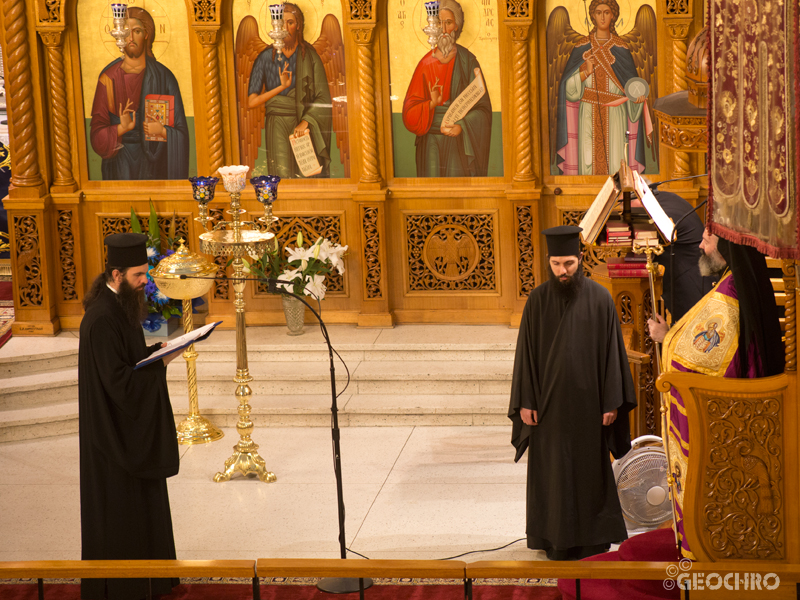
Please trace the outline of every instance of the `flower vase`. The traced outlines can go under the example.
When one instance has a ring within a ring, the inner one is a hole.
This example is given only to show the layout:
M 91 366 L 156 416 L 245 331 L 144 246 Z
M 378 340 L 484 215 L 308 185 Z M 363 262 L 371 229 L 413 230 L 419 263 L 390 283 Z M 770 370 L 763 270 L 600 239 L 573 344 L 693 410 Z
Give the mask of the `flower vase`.
M 181 323 L 181 317 L 172 317 L 166 320 L 162 318 L 154 322 L 148 326 L 143 326 L 145 337 L 167 337 L 176 331 Z
M 303 302 L 296 298 L 282 294 L 282 305 L 286 320 L 287 325 L 289 330 L 287 335 L 293 336 L 302 335 L 304 332 L 304 321 L 306 306 Z

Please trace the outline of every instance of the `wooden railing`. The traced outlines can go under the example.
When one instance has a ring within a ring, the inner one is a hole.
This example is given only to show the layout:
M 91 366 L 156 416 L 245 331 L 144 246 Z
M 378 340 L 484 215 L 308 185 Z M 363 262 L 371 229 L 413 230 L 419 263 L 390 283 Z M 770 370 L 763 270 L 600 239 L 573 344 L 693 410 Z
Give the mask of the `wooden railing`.
M 371 578 L 438 578 L 464 580 L 465 598 L 472 599 L 473 579 L 555 578 L 576 580 L 576 599 L 581 600 L 580 581 L 585 580 L 675 580 L 688 572 L 676 562 L 621 562 L 585 561 L 569 562 L 547 561 L 481 561 L 470 563 L 459 561 L 413 560 L 272 559 L 256 560 L 178 561 L 54 561 L 0 562 L 0 579 L 35 578 L 39 583 L 39 598 L 44 599 L 44 580 L 55 578 L 150 578 L 173 577 L 234 577 L 251 579 L 253 583 L 253 599 L 260 600 L 259 578 L 281 576 Z M 714 573 L 723 578 L 728 574 L 749 573 L 773 574 L 780 578 L 781 589 L 794 588 L 800 598 L 800 564 L 790 564 L 767 561 L 739 561 L 735 562 L 691 562 L 691 573 Z M 690 600 L 690 589 L 682 589 L 684 600 Z M 366 597 L 362 588 L 360 598 Z

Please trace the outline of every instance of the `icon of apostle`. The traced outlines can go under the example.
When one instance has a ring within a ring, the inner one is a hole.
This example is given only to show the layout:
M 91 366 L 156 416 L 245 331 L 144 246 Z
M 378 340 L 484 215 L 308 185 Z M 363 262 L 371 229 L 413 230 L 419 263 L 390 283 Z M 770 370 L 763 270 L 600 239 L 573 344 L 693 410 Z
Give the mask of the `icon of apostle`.
M 402 116 L 405 127 L 416 136 L 416 173 L 418 177 L 474 177 L 487 175 L 491 140 L 492 110 L 489 94 L 485 93 L 463 118 L 452 124 L 444 122 L 444 116 L 450 106 L 476 77 L 481 77 L 480 65 L 475 55 L 456 42 L 463 31 L 464 17 L 461 5 L 455 0 L 440 0 L 439 16 L 442 30 L 438 38 L 435 50 L 426 54 L 418 64 L 411 80 L 403 105 Z
M 131 34 L 126 38 L 123 55 L 104 68 L 99 77 L 92 107 L 90 133 L 91 146 L 102 159 L 101 171 L 103 180 L 142 180 L 187 179 L 189 166 L 189 133 L 182 99 L 177 79 L 167 67 L 157 61 L 153 53 L 153 45 L 156 30 L 154 20 L 146 10 L 138 7 L 129 7 L 127 24 Z
M 283 18 L 286 34 L 283 50 L 278 50 L 260 39 L 257 21 L 250 15 L 239 23 L 236 40 L 237 90 L 239 97 L 239 111 L 242 163 L 252 167 L 264 168 L 257 164 L 262 128 L 265 132 L 266 173 L 286 178 L 311 177 L 331 177 L 332 131 L 336 133 L 336 143 L 346 176 L 349 175 L 349 147 L 347 127 L 347 96 L 345 80 L 345 57 L 339 22 L 333 14 L 324 16 L 319 37 L 313 44 L 305 39 L 305 20 L 303 12 L 297 5 L 286 2 L 283 6 Z M 291 140 L 309 136 L 318 168 L 307 173 L 297 161 Z

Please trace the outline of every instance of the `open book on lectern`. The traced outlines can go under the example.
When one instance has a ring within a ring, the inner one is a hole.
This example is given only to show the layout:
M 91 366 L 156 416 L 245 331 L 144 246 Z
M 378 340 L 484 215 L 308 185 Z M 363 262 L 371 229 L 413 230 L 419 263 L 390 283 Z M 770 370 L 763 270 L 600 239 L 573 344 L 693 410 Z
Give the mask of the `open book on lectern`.
M 620 194 L 620 188 L 618 176 L 609 176 L 579 225 L 583 230 L 581 234 L 584 243 L 588 245 L 595 244 L 608 221 L 613 209 L 617 205 Z M 634 183 L 634 189 L 650 219 L 659 233 L 663 243 L 670 244 L 674 231 L 674 223 L 666 214 L 650 188 L 636 171 L 632 171 Z

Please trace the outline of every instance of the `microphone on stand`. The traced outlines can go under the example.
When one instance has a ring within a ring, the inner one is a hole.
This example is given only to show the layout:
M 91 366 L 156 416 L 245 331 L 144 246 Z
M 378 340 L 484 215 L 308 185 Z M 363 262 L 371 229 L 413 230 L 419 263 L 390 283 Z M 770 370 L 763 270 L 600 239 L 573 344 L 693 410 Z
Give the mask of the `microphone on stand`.
M 322 334 L 328 348 L 331 378 L 332 416 L 331 429 L 333 445 L 334 473 L 336 482 L 340 555 L 341 559 L 347 559 L 347 552 L 345 532 L 345 509 L 343 495 L 342 473 L 340 443 L 340 430 L 338 422 L 338 412 L 334 361 L 333 356 L 335 351 L 331 344 L 325 324 L 318 312 L 301 296 L 278 286 L 281 285 L 293 285 L 292 281 L 260 277 L 234 278 L 225 276 L 217 277 L 195 277 L 190 275 L 180 274 L 179 279 L 206 279 L 240 281 L 245 280 L 251 280 L 267 283 L 269 293 L 286 295 L 296 298 L 308 307 L 319 322 Z M 318 589 L 324 592 L 335 593 L 347 593 L 358 592 L 363 595 L 363 591 L 373 585 L 372 578 L 360 578 L 331 577 L 321 579 L 317 584 Z
M 707 174 L 702 174 L 670 179 L 649 184 L 648 186 L 651 190 L 656 191 L 661 184 L 674 182 L 675 181 L 679 181 L 699 178 L 708 175 Z

